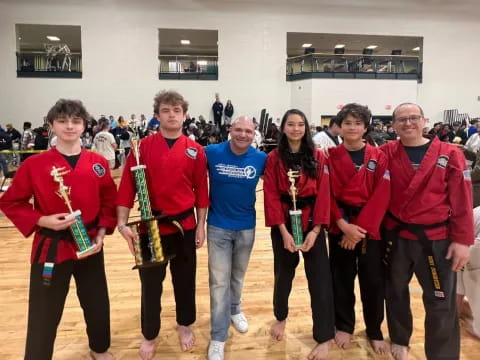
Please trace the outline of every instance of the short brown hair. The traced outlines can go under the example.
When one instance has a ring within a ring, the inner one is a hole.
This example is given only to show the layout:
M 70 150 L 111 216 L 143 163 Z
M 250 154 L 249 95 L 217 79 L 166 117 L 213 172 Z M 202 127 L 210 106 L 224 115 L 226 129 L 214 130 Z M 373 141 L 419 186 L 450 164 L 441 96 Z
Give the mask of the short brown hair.
M 47 115 L 47 119 L 48 123 L 52 125 L 54 120 L 60 117 L 67 116 L 71 117 L 72 116 L 80 117 L 83 121 L 85 128 L 87 125 L 87 121 L 89 120 L 90 116 L 87 111 L 82 102 L 79 100 L 59 99 L 53 107 L 49 111 Z
M 160 104 L 176 105 L 180 105 L 182 108 L 184 113 L 187 113 L 188 109 L 188 103 L 181 94 L 175 91 L 171 90 L 163 90 L 155 95 L 154 100 L 153 110 L 155 115 L 158 115 L 159 113 Z
M 371 111 L 365 106 L 355 103 L 349 103 L 340 110 L 336 116 L 336 122 L 340 127 L 347 116 L 350 115 L 357 119 L 362 121 L 364 124 L 364 128 L 368 128 L 371 118 Z

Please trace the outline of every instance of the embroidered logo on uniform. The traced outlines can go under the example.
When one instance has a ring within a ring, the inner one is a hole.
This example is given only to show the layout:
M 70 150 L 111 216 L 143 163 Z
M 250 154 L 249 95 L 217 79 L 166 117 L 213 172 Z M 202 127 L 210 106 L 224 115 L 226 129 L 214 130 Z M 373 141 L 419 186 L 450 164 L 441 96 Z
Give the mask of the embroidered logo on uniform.
M 198 151 L 196 148 L 190 147 L 188 148 L 187 148 L 185 152 L 187 156 L 191 158 L 192 159 L 196 159 Z
M 385 170 L 385 172 L 383 178 L 387 180 L 390 180 L 390 174 L 389 170 Z
M 471 181 L 471 174 L 470 170 L 464 170 L 463 173 L 464 180 L 469 181 Z
M 367 164 L 367 170 L 368 170 L 372 172 L 374 172 L 376 168 L 377 164 L 377 161 L 375 160 L 369 160 Z
M 324 172 L 325 174 L 329 174 L 329 169 L 327 165 L 324 165 Z
M 437 166 L 445 169 L 447 166 L 449 159 L 449 157 L 445 155 L 440 155 L 437 161 Z
M 106 171 L 104 167 L 100 164 L 99 163 L 95 163 L 92 168 L 93 168 L 93 170 L 98 177 L 103 177 L 105 175 Z

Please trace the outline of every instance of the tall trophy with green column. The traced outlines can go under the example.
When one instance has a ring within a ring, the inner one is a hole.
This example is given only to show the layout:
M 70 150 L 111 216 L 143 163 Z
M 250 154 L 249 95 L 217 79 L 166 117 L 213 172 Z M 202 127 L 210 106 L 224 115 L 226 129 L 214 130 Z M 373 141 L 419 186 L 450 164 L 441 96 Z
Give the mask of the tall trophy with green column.
M 157 218 L 153 215 L 151 205 L 146 176 L 146 166 L 140 163 L 140 141 L 135 124 L 130 124 L 135 131 L 130 141 L 131 145 L 131 150 L 135 159 L 136 165 L 130 168 L 134 175 L 140 215 L 140 220 L 128 223 L 132 230 L 137 235 L 133 244 L 134 248 L 135 264 L 134 268 L 146 267 L 153 266 L 165 263 L 168 259 L 164 254 Z
M 289 211 L 290 218 L 293 238 L 296 248 L 301 248 L 304 242 L 302 224 L 302 210 L 297 208 L 297 189 L 295 185 L 296 181 L 296 178 L 300 177 L 300 171 L 295 171 L 290 168 L 287 174 L 290 184 L 290 195 L 292 199 L 293 209 Z

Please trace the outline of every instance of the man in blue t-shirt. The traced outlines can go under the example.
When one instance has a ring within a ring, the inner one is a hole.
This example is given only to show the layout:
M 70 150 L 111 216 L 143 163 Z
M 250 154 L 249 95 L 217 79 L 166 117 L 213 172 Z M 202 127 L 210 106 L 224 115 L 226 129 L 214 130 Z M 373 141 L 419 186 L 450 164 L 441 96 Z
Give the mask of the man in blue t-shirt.
M 211 203 L 208 215 L 207 240 L 208 244 L 210 300 L 211 306 L 211 339 L 208 351 L 208 360 L 224 360 L 224 345 L 228 335 L 228 329 L 231 321 L 236 329 L 242 333 L 248 331 L 248 322 L 240 307 L 240 301 L 244 278 L 254 241 L 256 216 L 255 211 L 256 187 L 260 177 L 263 173 L 267 155 L 255 149 L 251 146 L 255 133 L 254 123 L 246 117 L 239 117 L 233 121 L 230 131 L 231 140 L 223 143 L 211 145 L 205 148 L 208 164 L 210 187 L 210 199 Z

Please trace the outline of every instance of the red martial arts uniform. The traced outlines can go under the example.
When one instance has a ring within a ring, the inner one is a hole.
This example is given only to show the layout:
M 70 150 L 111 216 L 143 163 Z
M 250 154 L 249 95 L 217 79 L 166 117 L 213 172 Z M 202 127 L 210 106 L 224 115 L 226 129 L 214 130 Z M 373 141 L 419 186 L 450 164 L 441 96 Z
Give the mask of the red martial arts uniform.
M 178 138 L 171 149 L 162 135 L 159 133 L 141 140 L 140 147 L 140 164 L 146 165 L 146 177 L 152 210 L 168 215 L 175 215 L 196 207 L 205 208 L 209 206 L 206 156 L 202 146 L 183 135 Z M 137 165 L 132 152 L 128 157 L 123 172 L 118 194 L 117 205 L 132 208 L 136 193 L 134 174 L 130 169 Z M 192 230 L 195 226 L 195 218 L 193 214 L 180 221 L 184 230 Z M 171 224 L 159 223 L 160 231 L 162 235 L 175 233 L 179 230 Z
M 472 195 L 470 174 L 466 167 L 466 163 L 463 153 L 456 147 L 434 138 L 418 170 L 414 170 L 406 152 L 400 141 L 391 142 L 381 147 L 390 160 L 391 186 L 391 199 L 388 211 L 398 219 L 406 223 L 421 224 L 425 225 L 439 223 L 448 220 L 448 226 L 424 230 L 429 240 L 436 240 L 445 239 L 467 245 L 474 245 L 472 203 Z M 398 223 L 387 215 L 383 224 L 387 230 L 393 229 Z M 416 236 L 405 230 L 400 232 L 400 237 L 407 239 L 416 239 Z
M 117 192 L 105 158 L 95 153 L 82 149 L 81 157 L 73 170 L 61 153 L 54 148 L 48 151 L 28 158 L 19 168 L 10 187 L 0 200 L 0 208 L 26 238 L 35 232 L 32 249 L 31 258 L 32 263 L 43 235 L 38 233 L 39 228 L 36 224 L 41 216 L 69 212 L 63 199 L 56 194 L 59 188 L 59 183 L 55 182 L 50 174 L 53 166 L 58 168 L 63 167 L 70 172 L 63 176 L 64 184 L 71 188 L 69 196 L 73 210 L 81 210 L 81 217 L 85 225 L 98 219 L 98 226 L 89 232 L 90 239 L 94 239 L 98 227 L 107 227 L 107 235 L 112 233 L 116 225 L 115 200 Z M 69 241 L 59 241 L 55 263 L 60 263 L 72 259 L 77 259 L 76 253 L 77 249 L 74 243 Z M 47 238 L 37 262 L 44 263 L 51 240 Z M 33 206 L 29 201 L 33 195 L 34 201 Z
M 400 141 L 391 142 L 381 147 L 389 159 L 389 166 L 391 177 L 391 200 L 388 213 L 383 223 L 384 231 L 382 235 L 388 244 L 386 256 L 388 267 L 386 287 L 386 304 L 389 332 L 392 342 L 399 345 L 408 346 L 412 331 L 412 317 L 410 306 L 409 283 L 414 273 L 422 288 L 425 311 L 425 351 L 427 359 L 458 359 L 460 351 L 460 336 L 456 305 L 456 275 L 451 269 L 453 261 L 445 258 L 453 242 L 465 245 L 472 245 L 474 240 L 473 227 L 472 196 L 470 173 L 466 167 L 466 161 L 460 149 L 450 144 L 441 142 L 435 137 L 430 143 L 423 146 L 427 148 L 417 170 L 411 165 L 418 160 L 410 160 L 407 150 L 412 154 L 421 147 L 406 148 Z
M 264 191 L 265 219 L 266 225 L 271 227 L 271 235 L 274 258 L 274 315 L 279 322 L 286 319 L 288 315 L 288 300 L 291 289 L 296 267 L 299 262 L 299 251 L 292 253 L 284 248 L 283 238 L 277 225 L 284 224 L 290 230 L 290 219 L 289 210 L 293 210 L 289 194 L 291 184 L 288 179 L 288 170 L 279 156 L 278 148 L 269 153 L 266 164 L 264 176 Z M 321 229 L 311 249 L 303 254 L 305 269 L 312 306 L 313 337 L 318 344 L 334 338 L 334 315 L 332 286 L 324 230 Z M 301 168 L 301 176 L 296 179 L 297 197 L 297 208 L 302 209 L 302 225 L 304 236 L 316 225 L 328 225 L 330 221 L 330 195 L 329 172 L 326 160 L 319 150 L 315 149 L 314 157 L 317 162 L 317 178 L 308 177 Z
M 36 224 L 41 216 L 69 212 L 63 199 L 56 194 L 59 188 L 59 183 L 55 182 L 50 173 L 53 166 L 70 171 L 63 176 L 65 186 L 70 187 L 70 199 L 73 210 L 80 210 L 82 219 L 87 228 L 93 227 L 88 233 L 93 243 L 99 227 L 106 227 L 106 234 L 112 234 L 116 224 L 115 202 L 116 190 L 106 159 L 101 155 L 82 149 L 74 168 L 55 147 L 48 151 L 28 158 L 21 165 L 16 174 L 10 187 L 0 200 L 0 208 L 22 233 L 26 238 L 35 232 L 31 257 L 32 261 L 30 279 L 28 324 L 25 359 L 51 359 L 58 325 L 60 321 L 69 287 L 71 276 L 75 278 L 78 298 L 82 308 L 87 330 L 89 346 L 93 352 L 104 353 L 110 347 L 110 322 L 109 301 L 105 271 L 103 250 L 79 260 L 76 255 L 77 248 L 68 230 L 55 231 L 41 228 Z M 53 276 L 46 277 L 44 262 L 57 264 L 53 267 Z M 41 233 L 46 231 L 56 240 Z M 30 203 L 32 196 L 34 201 Z M 42 271 L 44 279 L 42 283 Z
M 384 246 L 380 238 L 379 228 L 388 206 L 390 195 L 390 177 L 387 168 L 388 162 L 386 156 L 377 148 L 365 143 L 363 162 L 358 171 L 349 153 L 343 144 L 329 150 L 330 181 L 332 196 L 332 202 L 331 223 L 329 231 L 330 263 L 332 272 L 335 303 L 335 325 L 337 330 L 353 334 L 355 325 L 355 313 L 354 308 L 355 302 L 354 283 L 358 273 L 364 318 L 368 338 L 372 340 L 383 340 L 381 327 L 384 317 L 384 301 L 385 295 L 383 257 Z M 353 250 L 344 249 L 340 245 L 343 234 L 337 226 L 336 221 L 342 218 L 352 224 L 356 224 L 367 231 L 366 239 L 357 243 Z
M 336 225 L 336 221 L 344 217 L 344 213 L 339 207 L 337 202 L 354 207 L 361 208 L 359 213 L 352 222 L 367 231 L 370 239 L 380 239 L 379 228 L 388 206 L 390 197 L 390 177 L 387 168 L 387 161 L 386 157 L 379 149 L 374 147 L 367 143 L 365 149 L 365 153 L 363 166 L 357 171 L 351 158 L 343 144 L 329 150 L 330 185 L 333 199 L 331 205 L 332 209 L 331 216 L 331 223 L 329 231 L 338 235 L 340 231 Z
M 306 176 L 305 173 L 301 172 L 301 177 L 296 180 L 297 198 L 302 198 L 315 197 L 313 206 L 309 204 L 302 209 L 302 226 L 304 232 L 311 229 L 315 225 L 328 225 L 330 220 L 330 200 L 329 196 L 330 191 L 329 186 L 329 172 L 326 160 L 320 152 L 316 149 L 315 156 L 318 162 L 318 179 L 313 179 Z M 287 203 L 281 201 L 281 195 L 289 195 L 290 184 L 287 174 L 288 170 L 279 157 L 277 148 L 268 155 L 264 177 L 265 215 L 265 223 L 267 227 L 276 226 L 280 224 L 288 224 L 290 221 L 288 211 L 291 209 Z M 309 219 L 312 220 L 309 226 Z

